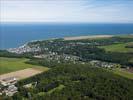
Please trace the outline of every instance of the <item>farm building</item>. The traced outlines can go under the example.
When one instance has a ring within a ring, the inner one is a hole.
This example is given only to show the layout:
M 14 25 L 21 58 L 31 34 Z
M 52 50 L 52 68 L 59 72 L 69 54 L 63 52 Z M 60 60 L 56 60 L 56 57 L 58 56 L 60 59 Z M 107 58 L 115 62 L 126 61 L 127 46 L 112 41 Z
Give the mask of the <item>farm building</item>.
M 0 80 L 0 95 L 4 94 L 4 93 L 8 96 L 13 96 L 13 94 L 17 92 L 18 88 L 14 85 L 17 83 L 17 79 L 14 77 L 10 77 L 8 78 L 7 78 Z

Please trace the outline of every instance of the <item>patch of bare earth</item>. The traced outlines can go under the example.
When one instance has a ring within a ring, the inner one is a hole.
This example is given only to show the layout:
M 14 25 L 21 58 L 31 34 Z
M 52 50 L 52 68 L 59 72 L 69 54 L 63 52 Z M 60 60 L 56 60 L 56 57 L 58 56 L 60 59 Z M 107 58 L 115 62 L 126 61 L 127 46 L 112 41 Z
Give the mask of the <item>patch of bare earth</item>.
M 5 74 L 0 75 L 0 80 L 11 77 L 16 77 L 18 80 L 30 77 L 40 73 L 44 71 L 42 71 L 34 68 L 29 68 L 25 69 L 13 72 Z

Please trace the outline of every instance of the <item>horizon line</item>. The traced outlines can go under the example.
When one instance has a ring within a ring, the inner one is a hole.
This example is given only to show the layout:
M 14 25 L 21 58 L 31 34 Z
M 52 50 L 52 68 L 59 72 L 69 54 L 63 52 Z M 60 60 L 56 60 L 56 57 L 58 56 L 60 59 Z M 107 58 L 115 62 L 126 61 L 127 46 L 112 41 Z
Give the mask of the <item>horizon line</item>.
M 1 22 L 0 20 L 0 24 L 10 24 L 21 23 L 19 24 L 24 23 L 24 24 L 37 23 L 41 23 L 39 24 L 43 23 L 42 24 L 46 23 L 50 23 L 55 24 L 53 23 L 57 24 L 60 23 L 58 24 L 62 23 L 66 23 L 67 24 L 68 23 L 79 24 L 77 23 L 81 24 L 79 23 L 83 24 L 81 23 L 86 24 L 133 24 L 133 22 L 20 22 L 22 21 L 18 22 Z

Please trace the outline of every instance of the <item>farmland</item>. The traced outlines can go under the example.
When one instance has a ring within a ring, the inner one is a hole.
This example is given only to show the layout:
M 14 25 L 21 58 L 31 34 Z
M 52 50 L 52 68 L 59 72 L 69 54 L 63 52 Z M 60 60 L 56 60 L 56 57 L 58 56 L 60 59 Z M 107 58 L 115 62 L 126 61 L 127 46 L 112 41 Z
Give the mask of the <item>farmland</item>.
M 42 69 L 42 71 L 38 69 L 34 68 L 28 68 L 21 70 L 12 72 L 5 74 L 0 75 L 0 80 L 3 79 L 9 78 L 10 77 L 14 77 L 18 79 L 18 80 L 27 78 L 33 76 L 42 72 L 44 71 Z
M 127 44 L 128 43 L 123 43 L 119 44 L 115 44 L 104 46 L 100 46 L 98 47 L 103 48 L 107 51 L 114 52 L 121 52 L 125 53 L 129 52 L 133 52 L 133 48 L 126 48 Z
M 133 79 L 133 73 L 131 72 L 129 72 L 121 68 L 117 68 L 119 69 L 114 69 L 113 72 L 114 73 L 121 76 L 131 79 Z
M 22 58 L 12 58 L 0 57 L 0 74 L 3 74 L 11 72 L 20 70 L 28 68 L 35 68 L 40 70 L 44 70 L 44 71 L 49 69 L 46 67 L 38 66 L 24 63 L 30 59 Z

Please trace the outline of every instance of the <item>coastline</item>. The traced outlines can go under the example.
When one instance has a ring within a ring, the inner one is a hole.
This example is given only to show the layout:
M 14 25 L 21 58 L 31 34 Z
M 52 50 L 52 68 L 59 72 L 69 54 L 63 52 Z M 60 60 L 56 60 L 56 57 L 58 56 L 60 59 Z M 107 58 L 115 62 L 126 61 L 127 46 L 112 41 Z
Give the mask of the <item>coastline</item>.
M 46 24 L 48 23 L 40 24 L 35 24 L 37 23 L 30 24 L 26 23 L 28 24 L 21 23 L 15 24 L 12 25 L 11 22 L 9 26 L 9 24 L 5 25 L 2 24 L 1 27 L 3 31 L 1 31 L 2 36 L 1 39 L 0 49 L 2 49 L 15 48 L 24 44 L 27 42 L 37 40 L 48 40 L 52 38 L 56 38 L 54 39 L 60 38 L 73 37 L 90 35 L 124 35 L 133 33 L 133 24 L 117 24 L 119 23 L 111 24 L 100 23 L 92 24 L 91 23 L 85 24 L 74 24 L 70 23 L 66 24 Z
M 62 39 L 67 40 L 76 40 L 89 39 L 102 38 L 109 38 L 114 36 L 116 35 L 89 35 L 85 36 L 81 36 L 69 37 L 65 37 Z
M 32 40 L 25 43 L 24 44 L 17 47 L 13 47 L 2 49 L 1 47 L 0 50 L 6 50 L 20 47 L 29 43 L 30 42 L 41 41 L 48 40 L 61 39 L 66 40 L 64 41 L 75 40 L 89 39 L 96 39 L 109 38 L 116 36 L 125 37 L 131 37 L 129 36 L 133 37 L 133 34 L 126 34 L 112 35 L 104 34 L 102 35 L 88 35 L 74 36 L 68 37 L 54 38 L 44 39 Z

